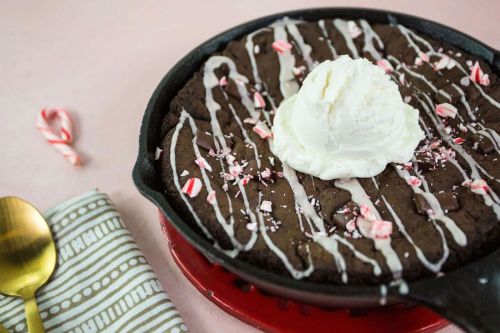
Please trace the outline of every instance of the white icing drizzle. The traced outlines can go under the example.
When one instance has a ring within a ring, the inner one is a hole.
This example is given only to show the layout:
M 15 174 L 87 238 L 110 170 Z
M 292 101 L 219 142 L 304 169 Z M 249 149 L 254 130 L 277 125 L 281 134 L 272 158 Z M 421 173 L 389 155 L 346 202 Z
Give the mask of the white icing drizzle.
M 303 225 L 302 216 L 299 210 L 299 207 L 296 202 L 295 204 L 295 208 L 296 214 L 298 218 L 300 228 L 302 232 L 305 232 L 304 226 Z M 312 230 L 311 231 L 312 233 Z
M 428 127 L 422 117 L 419 116 L 419 122 L 422 127 L 423 127 L 426 134 L 426 136 L 428 139 L 432 139 L 433 138 L 433 134 L 430 131 Z
M 216 196 L 211 203 L 218 222 L 222 227 L 226 233 L 235 249 L 229 252 L 231 256 L 237 255 L 238 251 L 247 251 L 251 249 L 255 243 L 257 236 L 253 230 L 252 235 L 248 243 L 243 245 L 235 238 L 234 229 L 234 219 L 227 222 L 222 213 L 218 204 Z M 201 156 L 197 143 L 197 128 L 193 118 L 185 111 L 183 109 L 183 114 L 185 114 L 189 121 L 192 131 L 193 137 L 192 142 L 194 151 L 196 156 Z M 208 194 L 213 191 L 210 180 L 205 169 L 200 167 L 200 170 L 204 184 Z M 240 190 L 244 199 L 245 205 L 248 206 L 248 201 L 244 192 L 244 188 L 240 185 Z M 256 223 L 255 216 L 250 215 L 252 222 Z M 237 184 L 240 184 L 239 179 Z
M 324 20 L 319 20 L 318 22 L 318 26 L 319 26 L 322 32 L 324 38 L 329 48 L 332 53 L 332 58 L 335 59 L 338 57 L 337 51 L 336 50 L 330 38 L 326 29 L 325 22 Z
M 408 241 L 414 248 L 416 253 L 417 257 L 424 266 L 429 270 L 435 273 L 437 273 L 441 271 L 442 266 L 446 261 L 449 255 L 449 250 L 446 239 L 442 230 L 441 227 L 433 222 L 440 235 L 441 239 L 443 243 L 443 254 L 441 258 L 435 263 L 431 263 L 425 256 L 423 252 L 420 247 L 416 245 L 416 244 L 412 238 L 405 229 L 404 225 L 392 207 L 382 194 L 382 198 L 392 217 L 398 227 L 398 229 L 401 233 Z
M 355 45 L 349 33 L 347 25 L 347 21 L 339 19 L 334 19 L 333 22 L 334 25 L 337 29 L 342 35 L 346 42 L 347 46 L 349 49 L 354 59 L 359 58 L 359 54 Z
M 498 153 L 500 153 L 498 141 L 494 136 L 495 136 L 496 132 L 483 126 L 481 130 L 477 130 L 471 125 L 469 124 L 465 126 L 474 134 L 479 134 L 485 137 L 490 140 L 494 148 L 494 150 Z M 490 130 L 494 132 L 492 133 L 488 132 L 488 130 Z
M 314 208 L 308 199 L 305 190 L 302 185 L 299 181 L 296 174 L 295 170 L 288 166 L 287 164 L 283 163 L 283 173 L 285 178 L 288 182 L 291 188 L 294 195 L 295 200 L 299 206 L 302 210 L 304 215 L 310 219 L 313 223 L 316 230 L 312 232 L 317 232 L 323 235 L 327 235 L 324 225 L 323 221 L 317 214 Z
M 473 112 L 465 96 L 465 94 L 461 88 L 454 83 L 452 83 L 453 88 L 459 93 L 461 97 L 460 98 L 461 102 L 464 106 L 466 109 L 468 114 L 472 121 L 476 121 L 476 117 Z
M 373 30 L 370 25 L 366 20 L 362 19 L 360 22 L 363 31 L 364 37 L 364 42 L 363 51 L 370 53 L 373 58 L 378 61 L 381 57 L 375 46 L 373 42 L 375 40 L 377 43 L 379 48 L 382 49 L 385 47 L 380 37 Z
M 492 141 L 498 146 L 500 146 L 500 135 L 494 130 L 490 128 L 486 128 L 483 124 L 479 123 L 477 124 L 480 128 L 481 126 L 481 129 L 490 133 L 492 137 Z
M 387 59 L 388 59 L 394 62 L 400 67 L 407 73 L 411 76 L 412 76 L 419 79 L 432 89 L 432 91 L 437 93 L 443 96 L 449 101 L 451 101 L 451 96 L 447 93 L 441 89 L 437 89 L 424 75 L 417 73 L 409 69 L 406 65 L 406 64 L 400 62 L 398 59 L 391 55 L 388 55 Z
M 440 118 L 436 117 L 427 104 L 423 101 L 415 94 L 413 95 L 417 98 L 431 120 L 434 123 L 435 127 L 443 139 L 453 150 L 460 154 L 463 159 L 468 163 L 471 170 L 471 175 L 473 179 L 477 179 L 481 177 L 479 170 L 490 179 L 494 179 L 486 170 L 479 165 L 477 161 L 472 158 L 463 148 L 453 142 L 452 138 L 444 131 L 444 126 Z M 421 94 L 428 102 L 432 109 L 434 109 L 434 104 L 426 94 Z
M 500 109 L 500 103 L 491 97 L 490 95 L 486 94 L 479 84 L 474 81 L 471 80 L 471 82 L 478 90 L 483 97 L 491 104 L 497 108 Z M 467 76 L 469 76 L 470 73 L 464 69 L 462 65 L 455 59 L 451 56 L 448 56 L 455 61 L 456 66 L 461 72 Z M 436 52 L 430 54 L 433 55 L 443 56 L 444 54 Z
M 400 32 L 405 36 L 409 43 L 413 48 L 419 56 L 421 50 L 415 43 L 412 38 L 413 38 L 424 44 L 429 50 L 427 53 L 429 56 L 434 55 L 441 57 L 446 56 L 450 57 L 455 63 L 456 67 L 460 69 L 467 77 L 470 73 L 464 69 L 462 65 L 453 57 L 450 55 L 446 55 L 440 52 L 436 52 L 430 43 L 423 38 L 419 36 L 412 31 L 401 25 L 398 25 Z M 500 103 L 495 100 L 490 96 L 484 92 L 480 85 L 473 81 L 471 81 L 476 88 L 478 89 L 482 96 L 488 100 L 491 104 L 500 109 Z
M 308 200 L 307 195 L 294 170 L 284 164 L 283 173 L 293 192 L 300 229 L 333 256 L 335 263 L 344 283 L 348 282 L 346 262 L 339 248 L 339 243 L 347 247 L 359 260 L 372 266 L 374 275 L 381 275 L 381 269 L 376 261 L 360 252 L 346 239 L 335 233 L 328 237 L 323 219 Z M 262 113 L 266 121 L 271 125 L 269 112 L 256 110 L 246 88 L 247 78 L 238 72 L 232 59 L 222 56 L 213 56 L 205 64 L 203 82 L 206 91 L 205 102 L 211 118 L 212 131 L 216 148 L 227 146 L 224 136 L 217 119 L 216 112 L 220 110 L 220 105 L 214 100 L 212 89 L 220 84 L 213 70 L 224 64 L 229 68 L 229 78 L 236 82 L 242 103 L 248 111 L 251 117 L 257 118 Z M 425 190 L 412 187 L 415 192 L 421 194 L 429 203 L 434 212 L 431 219 L 443 242 L 443 256 L 436 262 L 430 262 L 408 233 L 400 219 L 386 198 L 382 195 L 384 202 L 401 233 L 415 249 L 418 258 L 424 267 L 437 274 L 449 255 L 449 250 L 443 230 L 434 220 L 441 221 L 450 232 L 456 243 L 463 246 L 467 243 L 465 235 L 449 217 L 445 216 L 437 200 L 429 190 L 427 183 L 415 167 L 415 172 L 420 176 Z M 263 193 L 259 193 L 259 205 L 253 210 L 248 200 L 244 187 L 241 182 L 237 181 L 246 212 L 252 223 L 256 223 L 264 241 L 271 251 L 277 255 L 294 278 L 299 279 L 309 276 L 313 272 L 314 268 L 309 247 L 305 246 L 308 256 L 308 268 L 298 271 L 291 263 L 284 252 L 273 242 L 266 229 L 263 215 L 259 208 Z M 199 150 L 196 144 L 196 124 L 184 109 L 172 137 L 171 156 L 170 162 L 172 167 L 175 186 L 196 222 L 209 239 L 214 239 L 203 224 L 186 197 L 182 192 L 175 166 L 175 148 L 179 133 L 188 118 L 193 134 L 193 148 L 198 156 Z M 296 25 L 300 21 L 293 21 L 286 18 L 272 24 L 274 39 L 287 41 L 287 30 L 297 46 L 309 69 L 313 68 L 315 63 L 311 56 L 312 47 L 305 43 L 304 39 Z M 470 165 L 472 179 L 480 178 L 480 171 L 488 177 L 492 178 L 463 148 L 455 144 L 443 130 L 443 125 L 440 119 L 433 114 L 434 104 L 426 94 L 421 93 L 431 107 L 415 95 L 442 137 Z M 281 93 L 285 99 L 296 93 L 299 87 L 293 75 L 295 60 L 293 52 L 277 53 L 280 65 L 279 80 Z M 400 293 L 408 293 L 407 284 L 401 279 L 402 265 L 389 239 L 373 239 L 376 249 L 380 251 L 394 277 Z M 234 250 L 225 252 L 234 257 L 241 251 L 249 251 L 254 245 L 258 237 L 257 232 L 253 232 L 247 244 L 241 244 L 234 238 L 234 218 L 232 212 L 231 198 L 226 194 L 229 203 L 230 217 L 228 222 L 223 218 L 216 200 L 212 204 L 216 217 L 234 246 Z M 255 53 L 254 36 L 270 28 L 264 28 L 247 35 L 245 45 L 250 61 L 256 89 L 269 99 L 271 106 L 275 110 L 276 106 L 259 74 Z M 356 179 L 335 180 L 336 186 L 350 192 L 353 201 L 359 205 L 366 204 L 379 219 L 379 213 L 360 184 Z M 363 52 L 367 52 L 376 60 L 381 59 L 381 55 L 377 49 L 384 49 L 383 42 L 364 19 L 360 21 L 364 36 Z M 397 26 L 419 56 L 421 51 L 415 40 L 429 49 L 427 55 L 444 55 L 435 51 L 427 41 L 406 28 Z M 401 68 L 411 76 L 423 81 L 434 92 L 440 94 L 451 101 L 451 96 L 441 89 L 437 89 L 425 76 L 413 71 L 393 56 L 387 58 L 398 64 L 396 71 Z M 345 40 L 348 47 L 354 58 L 360 57 L 358 51 L 347 29 L 347 21 L 335 19 L 333 23 Z M 260 159 L 256 144 L 250 138 L 235 110 L 223 92 L 234 118 L 238 124 L 245 142 L 253 147 L 257 163 L 260 168 Z M 495 131 L 478 124 L 481 129 L 466 125 L 473 132 L 482 134 L 493 142 L 498 154 L 499 136 Z M 494 192 L 483 194 L 485 204 L 491 206 L 500 220 L 500 209 L 498 196 Z M 324 19 L 317 22 L 334 59 L 338 53 L 327 32 Z M 475 121 L 475 116 L 468 103 L 464 93 L 459 86 L 452 84 L 459 94 L 470 118 Z M 480 86 L 474 83 L 482 95 L 493 105 L 500 108 L 500 104 L 484 92 Z M 205 169 L 201 169 L 203 181 L 208 192 L 213 191 Z M 456 166 L 465 180 L 470 179 L 465 171 L 454 158 L 448 161 Z M 387 285 L 381 285 L 381 302 L 385 304 Z M 428 138 L 432 138 L 432 134 L 422 118 L 419 123 L 424 127 Z M 404 178 L 410 176 L 408 172 L 395 168 L 399 175 Z M 309 225 L 310 235 L 305 230 L 301 213 Z M 458 68 L 467 75 L 462 66 L 455 60 Z M 375 178 L 371 178 L 378 191 L 379 186 Z M 223 171 L 224 163 L 220 160 Z M 216 242 L 215 247 L 220 248 Z
M 180 196 L 186 205 L 186 206 L 192 215 L 195 221 L 207 238 L 213 240 L 212 236 L 207 229 L 203 224 L 190 203 L 182 191 L 179 181 L 179 178 L 176 167 L 176 154 L 175 150 L 180 130 L 183 126 L 186 118 L 187 117 L 187 113 L 183 111 L 180 116 L 179 121 L 176 126 L 173 134 L 170 149 L 170 165 L 172 170 L 174 183 L 177 190 Z
M 298 83 L 296 81 L 293 73 L 293 69 L 295 65 L 295 58 L 291 52 L 287 52 L 283 53 L 278 53 L 278 57 L 280 66 L 279 78 L 280 84 L 280 90 L 282 95 L 284 99 L 296 93 L 299 89 Z M 288 41 L 287 35 L 283 21 L 278 21 L 271 25 L 274 30 L 274 39 Z
M 241 120 L 237 114 L 232 104 L 228 101 L 228 105 L 232 113 L 234 118 L 238 124 L 245 142 L 251 145 L 254 151 L 254 154 L 256 162 L 258 169 L 261 165 L 261 161 L 259 157 L 259 153 L 256 145 L 254 141 L 250 139 L 250 138 Z
M 467 243 L 467 238 L 465 234 L 456 224 L 452 219 L 446 216 L 439 203 L 437 199 L 429 190 L 427 183 L 422 175 L 416 174 L 419 175 L 425 190 L 423 190 L 416 186 L 412 186 L 408 185 L 415 193 L 419 194 L 427 201 L 433 212 L 429 217 L 430 218 L 436 220 L 441 221 L 448 230 L 457 244 L 464 247 Z M 410 177 L 409 172 L 405 170 L 401 170 L 394 165 L 394 168 L 399 176 L 407 181 Z
M 373 204 L 363 188 L 357 179 L 353 178 L 349 179 L 339 179 L 335 181 L 335 186 L 350 192 L 352 199 L 356 204 L 361 205 L 363 204 L 369 207 L 377 219 L 381 219 L 379 212 Z M 399 258 L 391 245 L 391 238 L 379 239 L 375 238 L 373 241 L 376 249 L 380 251 L 386 259 L 386 263 L 396 280 L 401 278 L 403 267 Z
M 261 84 L 262 86 L 262 82 L 259 74 L 255 56 L 254 51 L 254 44 L 253 40 L 254 36 L 264 31 L 268 31 L 270 29 L 266 28 L 262 28 L 251 33 L 247 36 L 245 46 L 246 49 L 249 57 L 252 68 L 255 84 L 255 88 L 260 91 L 262 89 Z
M 314 63 L 311 57 L 311 53 L 312 49 L 310 45 L 306 44 L 295 23 L 295 22 L 290 20 L 289 18 L 285 17 L 283 22 L 285 23 L 289 33 L 293 38 L 295 40 L 304 60 L 306 63 L 309 70 L 312 70 L 314 66 Z
M 287 165 L 283 163 L 283 173 L 291 188 L 296 202 L 302 209 L 307 220 L 312 220 L 318 232 L 311 228 L 313 240 L 319 244 L 334 257 L 337 268 L 341 274 L 342 282 L 347 283 L 347 277 L 345 261 L 342 255 L 339 251 L 337 242 L 340 242 L 348 247 L 358 259 L 373 266 L 375 276 L 376 275 L 380 275 L 381 269 L 375 260 L 369 258 L 365 255 L 358 251 L 345 239 L 335 234 L 331 236 L 327 236 L 323 219 L 319 217 L 314 208 L 308 200 L 307 195 L 302 185 L 299 181 L 294 170 Z

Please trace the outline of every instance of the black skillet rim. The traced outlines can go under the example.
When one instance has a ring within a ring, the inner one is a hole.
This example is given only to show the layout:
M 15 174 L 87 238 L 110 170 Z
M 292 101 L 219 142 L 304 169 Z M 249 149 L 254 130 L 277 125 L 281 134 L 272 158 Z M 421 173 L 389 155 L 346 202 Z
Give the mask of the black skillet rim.
M 239 38 L 248 33 L 262 27 L 266 26 L 277 19 L 285 16 L 307 20 L 316 20 L 322 18 L 350 18 L 357 19 L 362 18 L 375 23 L 399 23 L 439 40 L 450 37 L 446 42 L 473 55 L 480 57 L 499 72 L 500 62 L 500 53 L 493 48 L 464 33 L 439 23 L 411 15 L 389 11 L 365 8 L 343 7 L 325 7 L 287 11 L 255 19 L 229 29 L 207 40 L 195 48 L 175 64 L 162 79 L 155 90 L 147 106 L 142 122 L 139 140 L 139 150 L 137 159 L 133 169 L 132 177 L 135 184 L 141 194 L 156 205 L 178 232 L 200 251 L 229 270 L 241 275 L 247 275 L 270 284 L 285 288 L 317 294 L 329 294 L 333 296 L 360 297 L 379 295 L 379 286 L 361 285 L 343 285 L 323 284 L 299 280 L 265 271 L 241 260 L 231 258 L 216 248 L 207 240 L 190 227 L 176 212 L 160 191 L 154 189 L 146 184 L 143 178 L 150 176 L 156 172 L 154 166 L 154 155 L 157 145 L 148 140 L 151 135 L 151 128 L 156 127 L 157 136 L 156 143 L 160 141 L 159 134 L 160 124 L 151 124 L 151 117 L 155 107 L 167 87 L 174 84 L 183 86 L 195 71 L 199 70 L 204 60 L 216 50 L 220 50 L 228 41 Z M 188 70 L 190 75 L 185 75 L 187 79 L 179 82 L 178 73 L 182 70 Z M 458 271 L 475 263 L 471 263 L 456 270 Z M 422 279 L 411 283 L 416 283 L 430 279 Z M 213 44 L 218 45 L 214 51 Z

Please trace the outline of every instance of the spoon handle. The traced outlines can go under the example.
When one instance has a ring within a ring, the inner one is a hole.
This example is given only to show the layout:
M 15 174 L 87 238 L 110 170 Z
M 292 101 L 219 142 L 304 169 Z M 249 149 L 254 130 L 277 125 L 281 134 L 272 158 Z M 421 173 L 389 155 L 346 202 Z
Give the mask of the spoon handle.
M 43 333 L 45 332 L 44 328 L 38 309 L 34 295 L 33 297 L 25 300 L 25 310 L 28 329 L 29 333 Z

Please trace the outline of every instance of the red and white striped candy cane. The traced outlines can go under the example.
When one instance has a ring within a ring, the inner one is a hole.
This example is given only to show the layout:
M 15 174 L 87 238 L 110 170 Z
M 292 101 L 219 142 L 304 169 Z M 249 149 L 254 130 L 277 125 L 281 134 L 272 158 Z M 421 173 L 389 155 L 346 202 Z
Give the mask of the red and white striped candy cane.
M 47 141 L 57 150 L 62 154 L 69 163 L 75 166 L 80 165 L 81 161 L 80 157 L 71 146 L 73 138 L 72 125 L 71 119 L 68 112 L 64 109 L 60 108 L 43 108 L 38 115 L 36 122 L 36 127 L 42 134 Z M 60 123 L 60 137 L 49 127 L 49 121 L 53 118 L 57 118 Z

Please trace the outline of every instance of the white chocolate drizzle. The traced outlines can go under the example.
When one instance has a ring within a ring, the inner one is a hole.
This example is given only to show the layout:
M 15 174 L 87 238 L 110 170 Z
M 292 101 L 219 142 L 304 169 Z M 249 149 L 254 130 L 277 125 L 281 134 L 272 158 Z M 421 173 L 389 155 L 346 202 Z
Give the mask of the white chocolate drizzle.
M 358 251 L 352 243 L 337 232 L 330 234 L 326 229 L 321 211 L 317 211 L 308 199 L 308 195 L 293 169 L 283 164 L 283 174 L 293 192 L 298 223 L 301 231 L 331 255 L 343 282 L 348 283 L 348 267 L 340 247 L 350 250 L 358 260 L 373 267 L 373 275 L 378 276 L 383 272 L 377 261 Z M 315 271 L 309 245 L 305 245 L 307 256 L 307 268 L 297 269 L 282 249 L 273 242 L 265 223 L 263 214 L 259 208 L 263 194 L 259 191 L 259 203 L 257 207 L 251 207 L 242 183 L 238 178 L 234 183 L 238 188 L 245 208 L 244 212 L 252 224 L 257 225 L 259 230 L 252 231 L 250 238 L 244 245 L 235 238 L 233 210 L 230 196 L 225 192 L 229 206 L 228 222 L 220 210 L 216 198 L 211 205 L 218 222 L 222 227 L 233 245 L 234 250 L 222 250 L 235 257 L 239 252 L 252 250 L 260 234 L 268 247 L 280 260 L 294 278 L 301 279 L 309 276 Z M 399 231 L 415 250 L 418 259 L 426 269 L 435 273 L 440 272 L 449 255 L 449 250 L 443 230 L 436 220 L 444 225 L 458 245 L 465 246 L 467 242 L 466 236 L 453 220 L 446 216 L 435 196 L 430 191 L 426 181 L 416 166 L 414 171 L 421 180 L 423 188 L 412 187 L 414 192 L 423 196 L 433 211 L 429 216 L 442 241 L 442 254 L 438 261 L 431 262 L 409 234 L 396 212 L 384 195 L 379 194 Z M 211 118 L 210 122 L 216 148 L 227 148 L 223 132 L 217 119 L 217 113 L 222 109 L 214 98 L 212 89 L 220 85 L 214 70 L 225 64 L 229 69 L 229 78 L 236 82 L 243 105 L 251 117 L 257 119 L 262 115 L 271 126 L 270 112 L 256 109 L 246 87 L 250 80 L 238 72 L 233 59 L 218 55 L 208 59 L 203 70 L 203 83 L 206 91 L 205 103 Z M 311 57 L 312 47 L 306 43 L 297 26 L 301 22 L 286 18 L 246 36 L 245 47 L 248 54 L 256 90 L 269 100 L 272 109 L 276 111 L 276 105 L 259 73 L 256 57 L 256 46 L 253 39 L 259 33 L 272 31 L 274 39 L 287 42 L 291 38 L 310 71 L 314 66 L 316 61 Z M 443 140 L 467 162 L 471 177 L 453 157 L 447 160 L 460 171 L 464 180 L 479 179 L 482 174 L 491 179 L 495 179 L 443 130 L 443 122 L 433 112 L 435 105 L 427 95 L 414 87 L 418 95 L 413 93 Z M 207 238 L 214 240 L 186 197 L 182 192 L 176 168 L 175 148 L 180 131 L 188 118 L 193 136 L 193 148 L 196 155 L 200 154 L 196 141 L 197 129 L 193 118 L 183 109 L 173 134 L 170 150 L 170 162 L 175 186 L 195 221 Z M 294 75 L 296 61 L 294 52 L 276 53 L 279 63 L 279 89 L 284 99 L 296 93 L 299 87 Z M 373 239 L 375 247 L 382 255 L 395 280 L 391 286 L 398 285 L 400 293 L 408 293 L 407 284 L 401 279 L 403 267 L 397 254 L 391 245 L 391 239 Z M 379 213 L 358 180 L 354 179 L 335 180 L 335 186 L 349 192 L 353 201 L 359 205 L 367 205 L 379 219 Z M 377 61 L 383 57 L 379 50 L 385 48 L 382 40 L 365 20 L 359 20 L 364 36 L 364 44 L 361 51 L 369 54 Z M 430 43 L 403 26 L 397 26 L 419 57 L 422 53 L 441 57 L 445 55 L 435 51 Z M 425 83 L 432 91 L 451 101 L 451 96 L 443 90 L 436 87 L 423 75 L 412 70 L 392 55 L 387 55 L 388 59 L 396 64 L 394 73 L 405 73 Z M 240 128 L 243 139 L 253 150 L 259 169 L 261 162 L 256 143 L 252 140 L 226 93 L 222 90 L 232 116 Z M 331 22 L 343 37 L 352 56 L 357 59 L 360 54 L 347 28 L 347 20 L 336 19 Z M 495 151 L 499 153 L 499 137 L 496 132 L 479 123 L 464 124 L 473 133 L 479 133 L 493 142 Z M 335 59 L 339 55 L 331 39 L 324 20 L 318 20 L 319 31 Z M 486 205 L 491 206 L 499 220 L 500 218 L 499 197 L 490 191 L 482 195 Z M 468 102 L 464 92 L 456 83 L 450 83 L 460 95 L 460 100 L 467 112 L 467 118 L 475 121 L 476 117 Z M 480 86 L 473 82 L 483 97 L 499 109 L 500 104 L 484 92 Z M 213 190 L 206 171 L 200 169 L 207 193 Z M 421 117 L 419 121 L 425 131 L 430 140 L 434 135 Z M 395 167 L 397 174 L 405 180 L 409 177 L 409 172 Z M 381 285 L 381 302 L 385 303 L 388 285 Z M 376 189 L 380 191 L 378 181 L 373 176 L 372 181 Z M 454 60 L 459 70 L 468 75 L 458 61 Z M 464 123 L 465 115 L 457 114 Z M 391 77 L 399 84 L 397 75 Z M 425 52 L 421 50 L 422 45 L 429 50 Z M 223 172 L 224 162 L 219 158 Z M 215 240 L 215 247 L 220 248 Z
M 346 42 L 347 46 L 351 53 L 354 59 L 359 58 L 359 54 L 355 45 L 349 33 L 347 25 L 348 25 L 347 21 L 339 19 L 334 19 L 333 22 L 334 25 L 341 34 Z
M 338 57 L 337 51 L 336 50 L 329 36 L 325 26 L 325 21 L 323 20 L 319 20 L 318 23 L 318 25 L 322 31 L 323 37 L 326 41 L 329 48 L 332 54 L 332 58 L 335 59 Z

